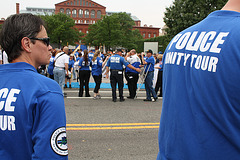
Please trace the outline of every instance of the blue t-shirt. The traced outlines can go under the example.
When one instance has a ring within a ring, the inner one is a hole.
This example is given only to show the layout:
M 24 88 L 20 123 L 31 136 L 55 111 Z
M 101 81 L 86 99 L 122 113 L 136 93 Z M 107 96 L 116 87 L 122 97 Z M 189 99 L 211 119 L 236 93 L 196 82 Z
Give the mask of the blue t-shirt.
M 107 64 L 107 66 L 111 68 L 109 69 L 118 70 L 123 70 L 123 65 L 126 66 L 130 64 L 124 59 L 124 58 L 117 54 L 116 54 L 112 56 L 108 59 Z
M 50 59 L 50 62 L 48 66 L 48 72 L 50 75 L 54 75 L 53 74 L 54 65 L 53 67 L 55 57 L 52 56 Z
M 67 150 L 66 127 L 66 119 L 63 95 L 60 86 L 53 80 L 37 73 L 36 69 L 30 64 L 23 62 L 13 63 L 4 65 L 0 65 L 0 74 L 2 78 L 0 78 L 0 117 L 1 121 L 0 134 L 0 159 L 7 160 L 23 160 L 46 159 L 57 159 L 66 160 L 68 152 Z
M 154 71 L 155 60 L 153 56 L 149 57 L 146 57 L 145 63 L 146 62 L 148 63 L 144 66 L 145 70 L 145 74 L 147 71 L 150 72 Z
M 222 10 L 213 12 L 209 16 L 199 23 L 187 29 L 175 36 L 166 49 L 163 59 L 164 63 L 163 78 L 163 110 L 162 108 L 159 136 L 159 149 L 158 160 L 162 159 L 183 160 L 236 160 L 240 159 L 240 87 L 240 78 L 239 74 L 240 62 L 240 34 L 239 30 L 240 22 L 240 12 Z
M 72 59 L 73 60 L 69 60 L 68 69 L 70 71 L 72 70 L 70 69 L 74 67 L 74 65 L 75 61 Z
M 163 71 L 163 61 L 159 61 L 159 67 L 160 67 L 159 71 Z
M 94 53 L 93 52 L 89 52 L 88 55 L 88 56 L 91 62 L 92 58 L 93 60 Z
M 94 76 L 98 76 L 102 74 L 102 63 L 103 63 L 101 58 L 99 57 L 98 56 L 94 62 L 92 61 L 91 60 L 92 66 L 92 75 Z
M 81 59 L 80 57 L 79 64 L 80 68 L 81 66 L 80 70 L 90 70 L 90 62 L 91 64 L 90 59 L 88 59 L 88 63 L 86 66 L 85 63 L 83 56 Z

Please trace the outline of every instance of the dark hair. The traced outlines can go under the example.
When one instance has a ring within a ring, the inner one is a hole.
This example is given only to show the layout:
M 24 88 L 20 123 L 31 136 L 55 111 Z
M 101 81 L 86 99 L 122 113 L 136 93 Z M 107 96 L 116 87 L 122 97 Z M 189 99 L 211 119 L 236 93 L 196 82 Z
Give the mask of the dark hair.
M 88 64 L 88 52 L 85 48 L 83 57 L 85 62 L 85 66 L 89 65 Z
M 6 20 L 3 24 L 0 34 L 0 43 L 5 51 L 7 52 L 9 62 L 11 62 L 15 59 L 17 58 L 21 55 L 21 51 L 23 51 L 21 44 L 21 42 L 22 38 L 26 37 L 33 38 L 37 36 L 37 35 L 41 30 L 44 25 L 44 24 L 43 20 L 39 17 L 28 13 L 21 13 L 23 14 L 18 14 L 12 15 L 6 19 Z M 34 43 L 36 42 L 32 40 L 30 40 Z

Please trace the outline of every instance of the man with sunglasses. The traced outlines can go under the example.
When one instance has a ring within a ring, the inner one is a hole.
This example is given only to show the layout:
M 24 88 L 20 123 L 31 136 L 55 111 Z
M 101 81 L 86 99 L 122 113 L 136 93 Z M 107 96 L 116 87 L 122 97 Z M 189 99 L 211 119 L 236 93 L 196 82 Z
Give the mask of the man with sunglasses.
M 169 44 L 165 51 L 163 59 L 163 105 L 159 133 L 159 152 L 157 160 L 240 160 L 240 88 L 239 84 L 240 80 L 239 72 L 240 66 L 240 8 L 240 0 L 229 0 L 222 10 L 215 11 L 208 15 L 205 19 L 175 36 Z
M 36 69 L 41 65 L 45 65 L 48 64 L 51 56 L 50 52 L 52 48 L 49 44 L 49 40 L 43 21 L 37 16 L 30 14 L 18 14 L 8 17 L 4 23 L 0 35 L 0 43 L 7 54 L 10 64 L 0 65 L 0 123 L 0 155 L 1 159 L 16 160 L 27 160 L 42 159 L 40 160 L 53 159 L 64 160 L 68 159 L 68 151 L 66 133 L 66 121 L 64 101 L 61 89 L 55 81 L 39 74 L 38 74 Z

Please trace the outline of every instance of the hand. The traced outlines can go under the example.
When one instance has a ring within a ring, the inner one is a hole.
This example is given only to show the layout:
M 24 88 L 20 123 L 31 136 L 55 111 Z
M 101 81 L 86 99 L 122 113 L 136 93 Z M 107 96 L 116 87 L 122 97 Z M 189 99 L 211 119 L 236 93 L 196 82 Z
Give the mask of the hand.
M 109 78 L 109 74 L 106 74 L 106 78 L 108 79 Z
M 136 71 L 140 73 L 141 71 L 141 69 L 140 68 L 136 68 Z

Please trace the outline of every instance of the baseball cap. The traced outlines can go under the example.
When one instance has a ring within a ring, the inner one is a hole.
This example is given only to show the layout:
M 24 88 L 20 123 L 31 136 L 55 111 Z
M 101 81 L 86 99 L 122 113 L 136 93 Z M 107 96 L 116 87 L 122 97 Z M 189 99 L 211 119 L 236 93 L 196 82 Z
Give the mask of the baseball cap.
M 153 54 L 153 52 L 150 48 L 147 52 L 146 50 L 146 53 L 150 53 Z

